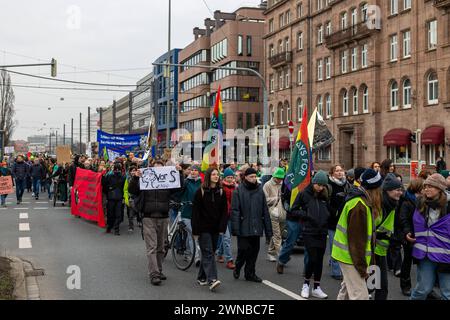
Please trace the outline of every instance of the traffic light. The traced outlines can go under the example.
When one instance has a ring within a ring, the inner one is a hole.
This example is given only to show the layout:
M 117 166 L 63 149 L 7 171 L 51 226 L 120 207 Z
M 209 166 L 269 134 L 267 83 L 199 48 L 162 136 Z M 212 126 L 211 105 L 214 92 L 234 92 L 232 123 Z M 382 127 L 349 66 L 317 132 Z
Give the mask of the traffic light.
M 53 58 L 51 64 L 51 75 L 52 77 L 56 77 L 57 75 L 57 60 Z
M 415 133 L 411 133 L 410 138 L 411 142 L 413 143 L 417 143 L 417 134 Z

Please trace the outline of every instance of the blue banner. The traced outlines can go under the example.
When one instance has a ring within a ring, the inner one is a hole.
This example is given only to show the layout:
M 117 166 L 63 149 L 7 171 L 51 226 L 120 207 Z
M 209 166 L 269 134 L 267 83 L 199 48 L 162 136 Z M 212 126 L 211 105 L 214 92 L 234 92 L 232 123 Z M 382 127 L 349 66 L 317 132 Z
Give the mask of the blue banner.
M 145 149 L 146 139 L 147 141 L 147 134 L 110 134 L 100 130 L 97 130 L 97 139 L 99 146 L 99 156 L 107 159 L 111 161 L 118 157 L 125 156 L 130 152 L 136 152 Z

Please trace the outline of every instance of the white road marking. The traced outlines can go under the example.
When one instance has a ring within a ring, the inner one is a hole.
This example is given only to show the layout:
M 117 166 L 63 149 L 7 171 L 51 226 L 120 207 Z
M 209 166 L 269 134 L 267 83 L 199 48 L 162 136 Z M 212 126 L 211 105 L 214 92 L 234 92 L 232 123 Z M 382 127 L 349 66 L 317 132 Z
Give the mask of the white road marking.
M 7 210 L 9 208 L 0 208 L 0 210 Z
M 32 248 L 31 239 L 30 237 L 20 237 L 19 240 L 19 249 L 27 249 Z
M 50 208 L 46 207 L 36 207 L 38 208 L 33 208 L 33 210 L 47 210 Z
M 37 204 L 48 204 L 48 200 L 47 202 L 34 202 Z
M 26 207 L 22 208 L 14 208 L 14 210 L 29 210 L 29 208 L 24 208 Z
M 298 295 L 293 292 L 286 289 L 282 287 L 267 280 L 263 280 L 263 282 L 262 283 L 286 295 L 287 295 L 296 300 L 307 300 Z
M 29 223 L 19 223 L 19 231 L 30 231 L 30 228 Z
M 68 207 L 54 207 L 54 209 L 58 210 L 62 210 L 71 209 Z
M 29 218 L 28 213 L 20 213 L 19 219 L 28 219 Z

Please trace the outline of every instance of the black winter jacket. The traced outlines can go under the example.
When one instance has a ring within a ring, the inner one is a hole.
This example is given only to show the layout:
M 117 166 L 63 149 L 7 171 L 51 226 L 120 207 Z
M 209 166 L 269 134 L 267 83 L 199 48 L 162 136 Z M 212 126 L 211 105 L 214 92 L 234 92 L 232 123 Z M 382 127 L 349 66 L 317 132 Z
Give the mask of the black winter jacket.
M 43 166 L 40 164 L 33 164 L 31 167 L 30 174 L 32 178 L 36 178 L 41 179 L 43 178 L 41 177 L 45 175 L 45 171 Z
M 326 239 L 328 232 L 328 225 L 330 217 L 328 198 L 328 189 L 324 189 L 319 195 L 314 194 L 313 186 L 311 183 L 307 188 L 297 195 L 297 197 L 292 207 L 292 215 L 299 217 L 303 224 L 303 234 L 305 238 L 305 242 L 309 242 L 310 245 L 316 247 L 326 247 Z
M 406 234 L 410 233 L 414 235 L 413 216 L 414 212 L 416 208 L 416 202 L 407 194 L 400 199 L 399 207 L 398 212 L 398 228 L 395 233 L 399 236 L 397 237 L 401 239 L 403 243 L 406 243 Z
M 199 235 L 202 233 L 225 233 L 226 231 L 228 220 L 228 215 L 227 200 L 225 192 L 219 188 L 209 189 L 204 189 L 202 194 L 202 187 L 195 193 L 192 210 L 192 229 L 193 235 Z
M 335 230 L 339 220 L 342 210 L 345 205 L 345 199 L 351 188 L 351 186 L 347 181 L 344 185 L 340 185 L 334 182 L 333 180 L 329 179 L 329 185 L 331 185 L 332 189 L 330 197 L 330 217 L 328 226 L 329 230 Z
M 265 233 L 266 237 L 270 237 L 273 235 L 271 221 L 267 205 L 266 197 L 260 184 L 253 186 L 245 181 L 238 186 L 238 188 L 233 192 L 232 201 L 232 211 L 231 215 L 232 229 L 232 234 L 236 236 L 245 237 L 257 236 L 261 237 Z
M 181 188 L 176 189 L 154 190 L 145 190 L 141 191 L 140 186 L 139 177 L 132 177 L 129 183 L 128 189 L 129 193 L 134 195 L 136 197 L 140 196 L 143 192 L 142 198 L 143 197 L 142 213 L 144 218 L 159 218 L 161 219 L 168 218 L 169 214 L 169 201 L 172 200 L 174 194 L 176 194 Z
M 124 197 L 124 187 L 126 178 L 121 173 L 117 174 L 111 173 L 113 174 L 108 174 L 103 176 L 102 179 L 102 183 L 103 193 L 105 193 L 107 197 L 107 200 L 119 201 L 123 199 Z
M 28 164 L 24 162 L 15 162 L 12 168 L 12 176 L 16 179 L 25 179 L 29 176 L 30 168 Z

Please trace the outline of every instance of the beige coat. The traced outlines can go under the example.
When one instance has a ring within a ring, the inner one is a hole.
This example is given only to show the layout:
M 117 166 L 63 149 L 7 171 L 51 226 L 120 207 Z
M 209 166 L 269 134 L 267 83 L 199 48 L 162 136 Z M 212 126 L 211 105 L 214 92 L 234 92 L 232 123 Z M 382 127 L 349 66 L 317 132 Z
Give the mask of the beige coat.
M 265 194 L 270 215 L 285 221 L 286 216 L 286 212 L 283 206 L 281 195 L 281 190 L 282 184 L 276 184 L 273 178 L 264 185 L 263 190 Z

